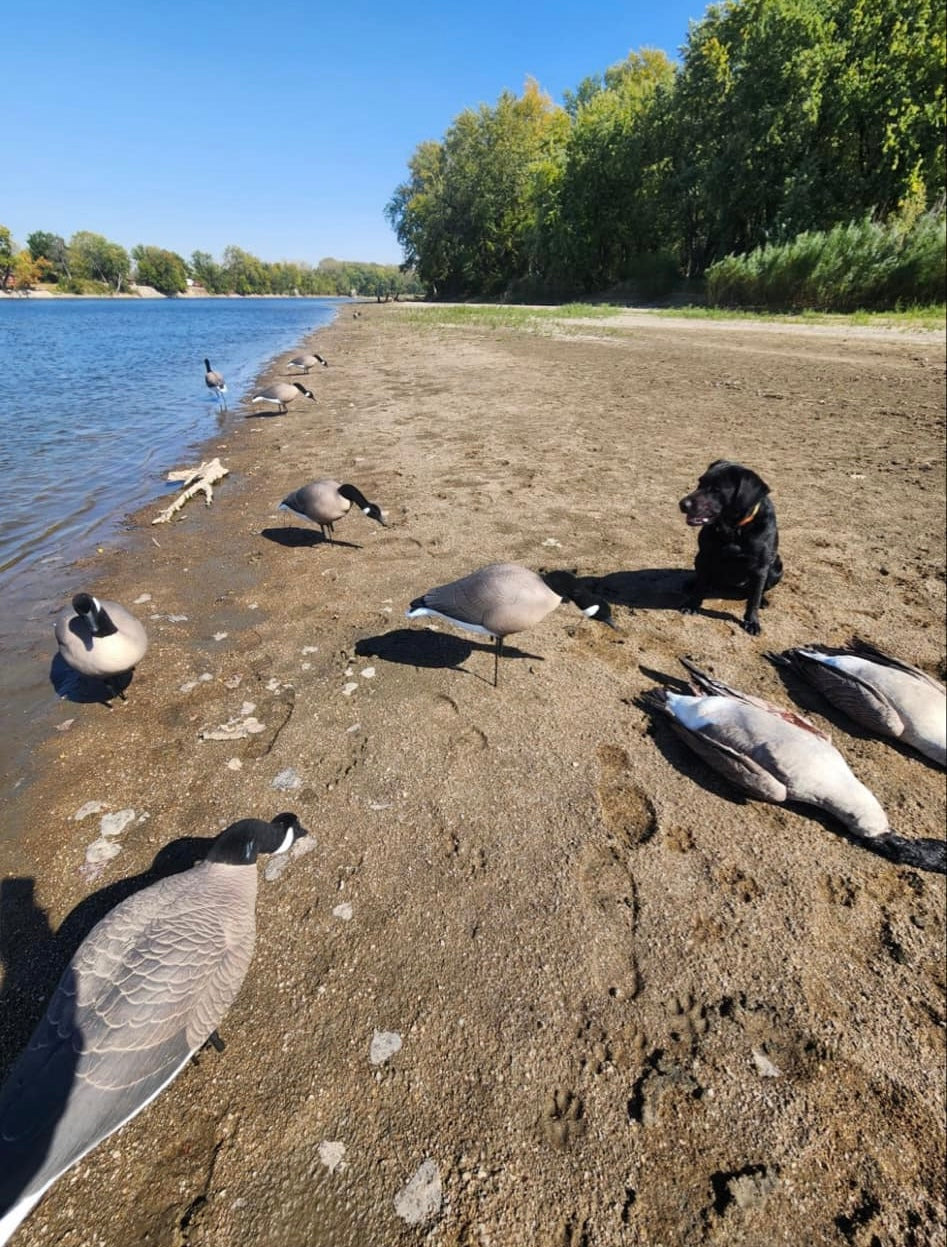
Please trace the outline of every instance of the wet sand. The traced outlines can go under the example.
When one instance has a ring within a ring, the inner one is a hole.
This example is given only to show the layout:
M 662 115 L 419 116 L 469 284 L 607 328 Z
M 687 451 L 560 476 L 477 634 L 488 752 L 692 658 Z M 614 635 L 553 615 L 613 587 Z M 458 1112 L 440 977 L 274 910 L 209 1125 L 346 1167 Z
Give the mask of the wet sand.
M 279 877 L 261 881 L 256 959 L 222 1030 L 227 1050 L 202 1054 L 156 1102 L 55 1186 L 12 1241 L 25 1247 L 129 1244 L 514 1247 L 709 1244 L 933 1244 L 944 1243 L 944 878 L 890 865 L 850 843 L 826 817 L 739 799 L 634 703 L 686 653 L 732 684 L 799 707 L 827 730 L 906 836 L 944 834 L 944 774 L 909 751 L 850 728 L 813 693 L 784 683 L 762 653 L 806 642 L 845 643 L 855 632 L 944 679 L 944 339 L 605 321 L 553 332 L 432 326 L 422 310 L 393 305 L 342 317 L 308 342 L 331 366 L 310 377 L 319 402 L 241 421 L 206 448 L 231 470 L 208 509 L 196 498 L 174 525 L 150 526 L 163 500 L 134 517 L 127 544 L 86 564 L 95 591 L 135 606 L 152 640 L 123 705 L 57 702 L 25 737 L 31 775 L 6 803 L 0 939 L 4 970 L 0 1049 L 4 1069 L 25 1041 L 64 963 L 93 921 L 141 876 L 192 861 L 206 838 L 236 818 L 296 808 L 315 835 Z M 715 602 L 698 618 L 676 612 L 695 545 L 676 503 L 717 456 L 750 464 L 772 485 L 787 572 L 752 639 L 739 628 L 740 603 Z M 406 604 L 424 590 L 496 559 L 580 570 L 609 595 L 620 631 L 608 632 L 567 605 L 509 645 L 495 691 L 489 642 L 405 621 Z M 275 508 L 291 489 L 325 474 L 352 482 L 388 512 L 387 530 L 356 513 L 339 522 L 334 546 Z M 135 811 L 109 861 L 87 861 L 104 812 Z M 254 715 L 265 730 L 231 741 L 201 739 L 201 732 Z M 373 1065 L 374 1033 L 398 1033 L 401 1050 Z M 417 1171 L 431 1203 L 398 1197 Z M 266 380 L 282 378 L 295 349 L 278 358 Z

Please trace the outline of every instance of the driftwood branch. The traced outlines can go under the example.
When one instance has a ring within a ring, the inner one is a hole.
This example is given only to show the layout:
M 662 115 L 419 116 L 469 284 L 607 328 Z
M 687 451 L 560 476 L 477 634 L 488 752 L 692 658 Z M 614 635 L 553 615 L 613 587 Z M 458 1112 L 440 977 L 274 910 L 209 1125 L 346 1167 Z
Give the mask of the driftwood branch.
M 217 457 L 209 461 L 202 462 L 198 468 L 172 471 L 165 477 L 169 481 L 181 481 L 185 482 L 183 491 L 173 503 L 152 520 L 152 524 L 167 523 L 175 513 L 181 509 L 188 500 L 200 492 L 204 494 L 206 506 L 211 506 L 213 494 L 212 486 L 228 474 L 228 469 L 223 466 Z

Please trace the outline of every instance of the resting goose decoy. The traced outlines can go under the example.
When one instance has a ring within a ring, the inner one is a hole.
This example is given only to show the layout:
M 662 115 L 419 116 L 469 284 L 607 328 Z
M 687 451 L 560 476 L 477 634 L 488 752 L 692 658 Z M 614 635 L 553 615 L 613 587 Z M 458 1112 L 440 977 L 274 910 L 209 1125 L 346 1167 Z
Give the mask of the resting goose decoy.
M 357 488 L 350 484 L 342 484 L 332 479 L 321 479 L 295 490 L 280 503 L 279 509 L 284 509 L 301 518 L 319 525 L 323 535 L 331 543 L 333 539 L 334 523 L 348 513 L 353 503 L 367 516 L 387 528 L 382 511 L 377 504 L 369 502 Z
M 863 727 L 878 734 L 903 741 L 943 767 L 947 766 L 947 693 L 943 686 L 919 669 L 889 656 L 867 643 L 856 640 L 848 648 L 832 648 L 819 645 L 795 648 L 766 655 L 777 665 L 792 668 L 822 693 L 829 702 Z
M 910 840 L 893 833 L 883 808 L 872 793 L 856 778 L 830 739 L 803 716 L 737 690 L 709 676 L 686 660 L 681 660 L 691 676 L 693 686 L 687 695 L 663 687 L 646 693 L 641 700 L 648 710 L 666 716 L 677 734 L 711 767 L 755 798 L 776 803 L 796 801 L 821 807 L 841 821 L 862 845 L 898 864 L 947 874 L 947 843 L 933 839 Z
M 520 565 L 504 563 L 488 565 L 458 580 L 430 590 L 412 602 L 406 614 L 408 618 L 435 616 L 468 631 L 495 638 L 494 688 L 498 682 L 499 659 L 504 637 L 536 626 L 565 599 L 572 600 L 584 615 L 614 628 L 610 607 L 579 584 L 574 574 L 568 571 L 555 571 L 539 574 Z
M 143 625 L 121 605 L 109 600 L 100 600 L 87 593 L 79 593 L 73 597 L 71 607 L 62 611 L 57 618 L 54 630 L 60 654 L 67 664 L 82 675 L 102 680 L 112 695 L 127 700 L 117 682 L 118 678 L 132 670 L 146 653 L 148 641 Z
M 221 406 L 226 407 L 226 401 L 225 396 L 227 389 L 224 377 L 218 372 L 213 370 L 208 359 L 204 359 L 205 371 L 205 383 L 208 388 L 214 391 Z
M 240 990 L 254 952 L 258 854 L 283 853 L 305 832 L 295 814 L 284 813 L 271 820 L 245 819 L 231 825 L 216 838 L 206 859 L 190 869 L 157 882 L 122 901 L 93 928 L 70 962 L 29 1044 L 13 1066 L 0 1095 L 0 1245 L 6 1241 L 47 1190 L 68 1169 L 138 1113 L 176 1077 L 215 1031 Z
M 311 368 L 318 365 L 322 367 L 328 367 L 328 363 L 321 355 L 313 353 L 314 354 L 305 354 L 295 357 L 289 361 L 289 365 L 304 369 L 304 374 L 308 374 Z
M 278 382 L 256 393 L 252 398 L 253 403 L 263 402 L 275 404 L 279 413 L 286 413 L 287 405 L 301 394 L 311 400 L 316 401 L 315 396 L 311 391 L 299 383 Z

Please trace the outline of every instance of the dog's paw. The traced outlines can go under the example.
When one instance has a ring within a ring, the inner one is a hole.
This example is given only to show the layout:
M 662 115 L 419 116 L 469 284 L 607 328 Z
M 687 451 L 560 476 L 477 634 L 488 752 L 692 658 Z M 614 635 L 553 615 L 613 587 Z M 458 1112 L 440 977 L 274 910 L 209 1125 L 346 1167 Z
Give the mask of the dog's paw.
M 750 618 L 745 618 L 742 622 L 742 627 L 749 635 L 754 636 L 759 635 L 761 631 L 761 626 L 758 618 L 754 617 Z

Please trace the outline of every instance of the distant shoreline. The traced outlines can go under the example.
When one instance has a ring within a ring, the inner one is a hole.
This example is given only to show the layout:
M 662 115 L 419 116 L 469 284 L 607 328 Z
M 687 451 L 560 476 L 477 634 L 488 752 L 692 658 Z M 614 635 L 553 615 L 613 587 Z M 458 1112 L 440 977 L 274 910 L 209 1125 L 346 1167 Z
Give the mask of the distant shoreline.
M 345 300 L 351 302 L 376 302 L 367 296 L 352 296 L 332 294 L 243 294 L 233 293 L 213 294 L 203 288 L 190 290 L 174 295 L 165 295 L 151 287 L 137 286 L 132 289 L 116 293 L 78 293 L 45 289 L 25 291 L 0 291 L 0 298 L 22 301 L 53 299 L 78 300 L 97 299 L 165 299 L 172 300 L 197 299 L 305 299 Z

